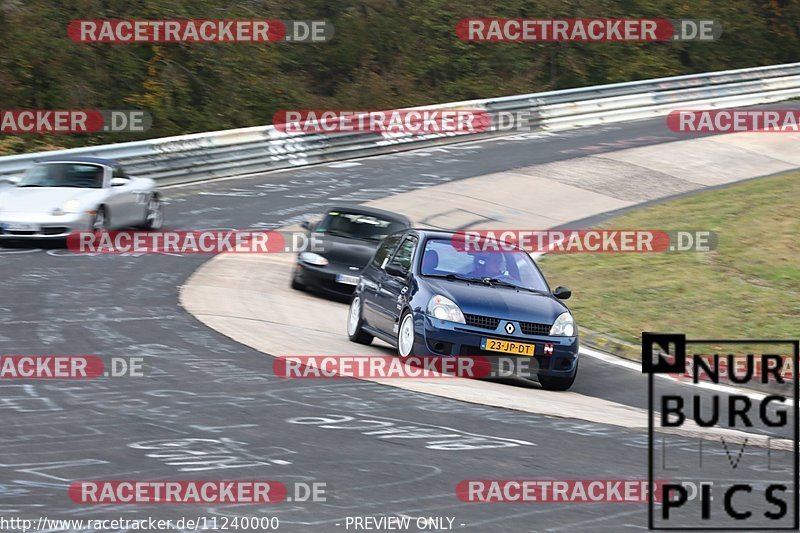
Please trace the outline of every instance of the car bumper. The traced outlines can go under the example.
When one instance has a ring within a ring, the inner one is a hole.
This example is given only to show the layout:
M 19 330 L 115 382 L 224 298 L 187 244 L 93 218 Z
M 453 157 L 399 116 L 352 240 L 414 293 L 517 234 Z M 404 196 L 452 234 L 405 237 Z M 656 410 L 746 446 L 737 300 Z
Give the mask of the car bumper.
M 437 319 L 420 312 L 415 312 L 415 329 L 417 336 L 415 343 L 415 355 L 440 356 L 482 356 L 491 362 L 492 375 L 506 375 L 510 373 L 526 377 L 541 375 L 557 377 L 572 377 L 577 369 L 579 353 L 579 340 L 577 336 L 571 337 L 540 336 L 519 334 L 510 336 L 498 329 L 490 330 Z M 487 338 L 499 339 L 535 345 L 534 356 L 522 356 L 485 350 L 481 349 L 482 340 Z
M 329 295 L 343 297 L 350 297 L 355 290 L 357 281 L 361 272 L 351 271 L 345 267 L 338 268 L 337 266 L 327 265 L 323 267 L 319 267 L 300 262 L 298 262 L 295 267 L 294 275 L 297 282 L 309 288 Z M 356 283 L 351 284 L 342 282 L 341 276 L 349 276 L 354 279 Z
M 86 213 L 70 214 L 57 216 L 46 214 L 8 213 L 0 213 L 0 238 L 11 239 L 64 239 L 73 231 L 86 231 L 91 228 L 92 216 Z

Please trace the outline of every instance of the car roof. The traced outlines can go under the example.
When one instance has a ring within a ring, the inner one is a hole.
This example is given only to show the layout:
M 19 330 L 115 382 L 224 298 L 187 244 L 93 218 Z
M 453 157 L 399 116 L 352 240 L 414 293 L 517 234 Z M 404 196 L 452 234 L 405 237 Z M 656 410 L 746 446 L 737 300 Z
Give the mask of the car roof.
M 65 162 L 84 163 L 104 165 L 106 166 L 115 167 L 119 166 L 119 164 L 116 160 L 94 157 L 70 156 L 57 157 L 56 155 L 42 160 L 36 163 L 50 163 Z
M 334 206 L 328 208 L 326 212 L 335 211 L 376 216 L 387 220 L 404 223 L 409 227 L 412 225 L 409 218 L 401 214 L 385 210 L 369 207 L 357 205 L 352 206 L 342 205 Z
M 451 238 L 459 232 L 448 231 L 438 230 L 434 230 L 426 228 L 410 228 L 406 231 L 412 231 L 416 233 L 421 237 L 430 238 Z M 467 230 L 461 230 L 462 232 Z

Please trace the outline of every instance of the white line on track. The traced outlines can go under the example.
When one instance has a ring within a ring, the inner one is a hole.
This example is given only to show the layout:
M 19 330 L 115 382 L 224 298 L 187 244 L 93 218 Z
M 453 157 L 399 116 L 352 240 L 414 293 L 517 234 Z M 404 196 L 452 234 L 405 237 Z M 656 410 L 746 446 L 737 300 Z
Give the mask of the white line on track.
M 667 374 L 657 374 L 658 377 L 670 380 L 676 383 L 708 390 L 730 394 L 744 395 L 755 401 L 761 401 L 768 396 L 768 395 L 731 386 L 705 382 L 700 382 L 696 384 L 690 381 L 684 381 L 673 377 Z M 581 347 L 580 353 L 603 361 L 607 363 L 615 365 L 641 373 L 641 363 L 630 361 L 619 357 L 586 347 Z M 791 407 L 791 404 L 786 404 Z

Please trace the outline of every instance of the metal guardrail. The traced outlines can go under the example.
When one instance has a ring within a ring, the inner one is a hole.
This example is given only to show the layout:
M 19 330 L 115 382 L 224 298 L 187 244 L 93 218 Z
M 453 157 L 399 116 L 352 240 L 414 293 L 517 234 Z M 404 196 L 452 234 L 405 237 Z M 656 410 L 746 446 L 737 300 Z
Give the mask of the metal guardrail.
M 164 184 L 172 184 L 243 175 L 349 158 L 383 154 L 414 148 L 451 143 L 500 134 L 495 127 L 480 133 L 398 134 L 360 133 L 307 134 L 282 132 L 270 125 L 82 148 L 0 157 L 0 179 L 17 175 L 39 160 L 55 156 L 80 155 L 110 158 L 121 161 L 133 175 L 152 178 Z M 529 112 L 528 126 L 533 130 L 557 130 L 660 116 L 678 109 L 698 109 L 746 106 L 774 102 L 800 96 L 800 63 L 787 64 L 655 79 L 435 105 L 414 109 L 460 109 L 485 110 L 493 119 L 501 112 Z

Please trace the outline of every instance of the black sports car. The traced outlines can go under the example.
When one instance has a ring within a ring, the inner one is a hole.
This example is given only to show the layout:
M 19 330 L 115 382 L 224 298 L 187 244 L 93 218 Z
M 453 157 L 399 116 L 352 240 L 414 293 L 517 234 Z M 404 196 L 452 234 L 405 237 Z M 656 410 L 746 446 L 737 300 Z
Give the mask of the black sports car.
M 411 227 L 411 221 L 405 216 L 387 211 L 354 205 L 353 207 L 332 207 L 322 220 L 313 226 L 307 222 L 302 225 L 314 236 L 322 251 L 317 252 L 307 251 L 298 254 L 297 261 L 290 286 L 297 290 L 313 289 L 330 296 L 350 298 L 358 281 L 361 270 L 365 267 L 384 237 L 401 230 Z

